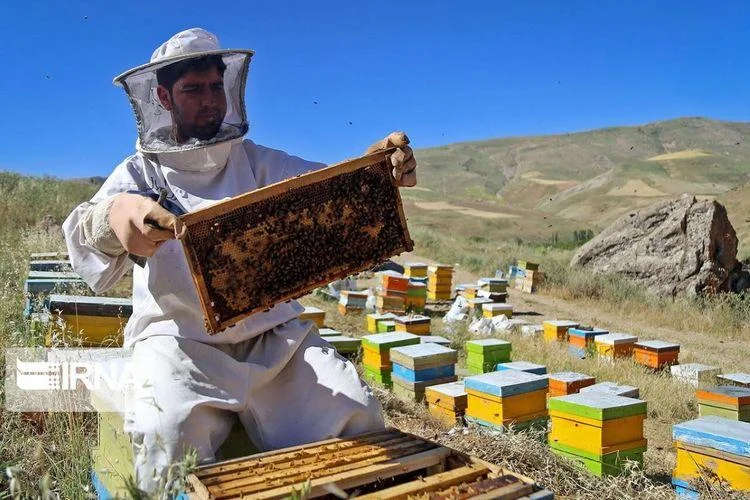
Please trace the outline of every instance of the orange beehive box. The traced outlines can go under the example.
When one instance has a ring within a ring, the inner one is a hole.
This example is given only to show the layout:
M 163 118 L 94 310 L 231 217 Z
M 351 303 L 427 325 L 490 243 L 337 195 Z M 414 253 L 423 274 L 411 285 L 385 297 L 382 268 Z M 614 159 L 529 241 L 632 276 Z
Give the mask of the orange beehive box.
M 384 289 L 391 291 L 402 292 L 406 293 L 408 289 L 409 279 L 405 277 L 386 274 L 384 274 L 382 278 L 382 284 Z
M 634 343 L 633 358 L 635 362 L 644 366 L 654 369 L 660 369 L 670 365 L 677 364 L 679 355 L 680 346 L 677 344 L 657 340 L 653 341 L 642 341 Z
M 578 393 L 580 389 L 595 384 L 596 378 L 585 374 L 573 372 L 557 372 L 549 375 L 549 397 L 563 396 Z

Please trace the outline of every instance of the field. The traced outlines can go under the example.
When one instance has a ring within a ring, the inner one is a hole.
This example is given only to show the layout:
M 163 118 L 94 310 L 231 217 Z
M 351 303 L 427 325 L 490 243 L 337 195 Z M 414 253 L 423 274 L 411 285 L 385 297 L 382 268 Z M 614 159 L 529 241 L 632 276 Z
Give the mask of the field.
M 456 265 L 456 282 L 468 282 L 506 268 L 517 258 L 540 262 L 548 279 L 538 295 L 510 294 L 520 318 L 534 324 L 548 318 L 567 318 L 615 331 L 631 332 L 643 339 L 671 340 L 682 344 L 681 362 L 698 361 L 723 367 L 724 371 L 746 371 L 750 352 L 750 298 L 742 296 L 660 299 L 621 279 L 569 270 L 568 263 L 585 230 L 597 230 L 620 211 L 650 203 L 684 190 L 724 200 L 740 237 L 741 258 L 750 254 L 742 242 L 750 238 L 747 195 L 744 138 L 750 135 L 750 126 L 690 119 L 680 125 L 671 122 L 636 128 L 615 129 L 547 138 L 509 139 L 417 151 L 421 172 L 420 187 L 403 191 L 410 230 L 416 244 L 414 254 L 400 256 L 397 260 L 420 259 Z M 693 390 L 675 383 L 669 376 L 650 373 L 626 360 L 610 365 L 570 358 L 562 347 L 508 334 L 513 344 L 513 358 L 545 363 L 550 371 L 573 370 L 638 387 L 650 406 L 646 430 L 649 446 L 644 470 L 622 478 L 596 479 L 552 454 L 538 436 L 521 433 L 498 435 L 473 428 L 450 430 L 431 419 L 422 406 L 400 400 L 378 388 L 389 423 L 531 476 L 563 498 L 673 498 L 669 480 L 674 462 L 671 425 L 697 416 Z M 64 181 L 0 173 L 0 285 L 0 347 L 40 345 L 41 339 L 22 316 L 24 279 L 30 252 L 64 249 L 59 228 L 38 226 L 47 213 L 59 224 L 76 204 L 91 197 L 99 185 L 85 181 Z M 12 487 L 30 497 L 84 498 L 91 491 L 89 450 L 95 445 L 95 416 L 50 414 L 44 424 L 0 408 L 0 500 Z M 333 303 L 308 295 L 302 302 L 326 309 L 330 326 L 357 336 L 365 334 L 362 315 L 339 316 Z M 459 350 L 471 335 L 464 329 L 443 333 L 440 315 L 434 315 L 433 332 L 450 338 Z M 715 178 L 707 177 L 705 161 L 716 161 Z M 706 498 L 726 498 L 727 492 L 713 491 Z M 0 385 L 0 403 L 4 402 L 4 389 Z M 4 356 L 0 374 L 4 377 Z

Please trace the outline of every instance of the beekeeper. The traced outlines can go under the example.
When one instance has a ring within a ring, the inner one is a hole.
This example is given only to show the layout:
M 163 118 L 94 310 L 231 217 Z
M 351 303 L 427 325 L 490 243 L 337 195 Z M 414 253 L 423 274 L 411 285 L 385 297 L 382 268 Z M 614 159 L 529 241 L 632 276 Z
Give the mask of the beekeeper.
M 136 116 L 138 135 L 135 153 L 118 165 L 92 200 L 76 207 L 62 226 L 73 267 L 97 293 L 106 291 L 133 268 L 133 313 L 125 329 L 125 347 L 133 347 L 133 363 L 143 368 L 136 371 L 136 396 L 125 416 L 125 428 L 134 444 L 136 484 L 149 493 L 163 486 L 169 465 L 180 460 L 187 448 L 196 449 L 199 461 L 210 461 L 230 431 L 237 414 L 255 445 L 266 450 L 379 429 L 384 426 L 380 405 L 358 376 L 353 365 L 340 356 L 319 336 L 313 323 L 297 319 L 304 308 L 292 300 L 251 316 L 216 335 L 207 335 L 198 296 L 179 239 L 184 230 L 178 218 L 149 198 L 129 191 L 167 193 L 167 206 L 190 212 L 220 201 L 323 166 L 243 139 L 248 130 L 244 98 L 246 81 L 252 50 L 222 50 L 215 35 L 197 27 L 178 33 L 156 49 L 148 63 L 123 73 L 113 81 L 125 89 Z M 394 146 L 399 148 L 392 157 L 393 171 L 400 186 L 416 185 L 415 162 L 405 134 L 395 132 L 367 149 L 367 153 Z M 128 253 L 148 257 L 145 267 L 134 267 Z

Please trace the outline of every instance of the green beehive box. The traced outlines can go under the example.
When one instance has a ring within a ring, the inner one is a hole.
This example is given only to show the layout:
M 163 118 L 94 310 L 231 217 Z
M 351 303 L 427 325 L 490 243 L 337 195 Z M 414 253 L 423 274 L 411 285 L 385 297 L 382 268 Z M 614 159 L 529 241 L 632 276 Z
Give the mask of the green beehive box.
M 329 343 L 341 354 L 355 354 L 359 351 L 361 343 L 361 339 L 342 335 L 335 336 L 329 336 L 324 339 Z
M 625 450 L 618 451 L 602 455 L 598 455 L 555 442 L 548 443 L 553 453 L 568 458 L 577 465 L 600 477 L 607 475 L 620 475 L 624 470 L 624 465 L 626 461 L 632 461 L 637 462 L 641 467 L 643 464 L 643 455 L 647 448 L 646 446 Z
M 369 382 L 376 382 L 389 388 L 392 386 L 391 369 L 387 368 L 380 369 L 371 367 L 363 364 L 364 368 L 364 379 Z
M 512 349 L 512 345 L 510 342 L 500 339 L 479 339 L 477 340 L 473 340 L 467 341 L 465 345 L 467 352 L 485 355 L 498 352 L 506 352 L 510 353 Z
M 419 344 L 421 341 L 419 336 L 405 332 L 393 332 L 362 336 L 362 346 L 373 351 L 378 351 L 381 355 L 388 352 L 391 348 L 409 345 Z

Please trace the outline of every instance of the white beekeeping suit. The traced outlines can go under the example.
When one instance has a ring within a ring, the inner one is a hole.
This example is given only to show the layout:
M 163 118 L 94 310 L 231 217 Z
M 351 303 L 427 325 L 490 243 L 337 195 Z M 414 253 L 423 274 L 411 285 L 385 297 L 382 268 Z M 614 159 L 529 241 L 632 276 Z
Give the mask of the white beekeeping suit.
M 166 468 L 181 457 L 187 446 L 197 449 L 199 461 L 210 460 L 228 434 L 237 413 L 254 443 L 261 449 L 271 449 L 383 428 L 382 410 L 367 386 L 360 381 L 353 365 L 337 354 L 318 334 L 314 324 L 296 319 L 303 309 L 296 301 L 279 304 L 265 312 L 256 314 L 216 335 L 207 335 L 199 301 L 180 242 L 173 239 L 164 242 L 142 268 L 134 266 L 109 224 L 110 209 L 117 194 L 130 190 L 157 192 L 165 188 L 170 202 L 188 213 L 216 202 L 322 166 L 261 146 L 242 138 L 248 130 L 244 101 L 245 83 L 252 51 L 220 49 L 215 36 L 198 28 L 179 33 L 157 49 L 149 62 L 114 79 L 125 88 L 138 120 L 137 152 L 118 165 L 92 200 L 78 206 L 66 220 L 63 227 L 73 267 L 97 293 L 111 288 L 129 269 L 133 268 L 133 313 L 125 329 L 125 345 L 133 347 L 133 362 L 138 366 L 134 404 L 125 416 L 126 428 L 134 444 L 136 480 L 140 488 L 153 493 L 164 481 Z M 176 141 L 171 114 L 161 105 L 156 93 L 156 70 L 174 62 L 218 53 L 225 65 L 224 80 L 227 110 L 218 132 L 211 138 Z

